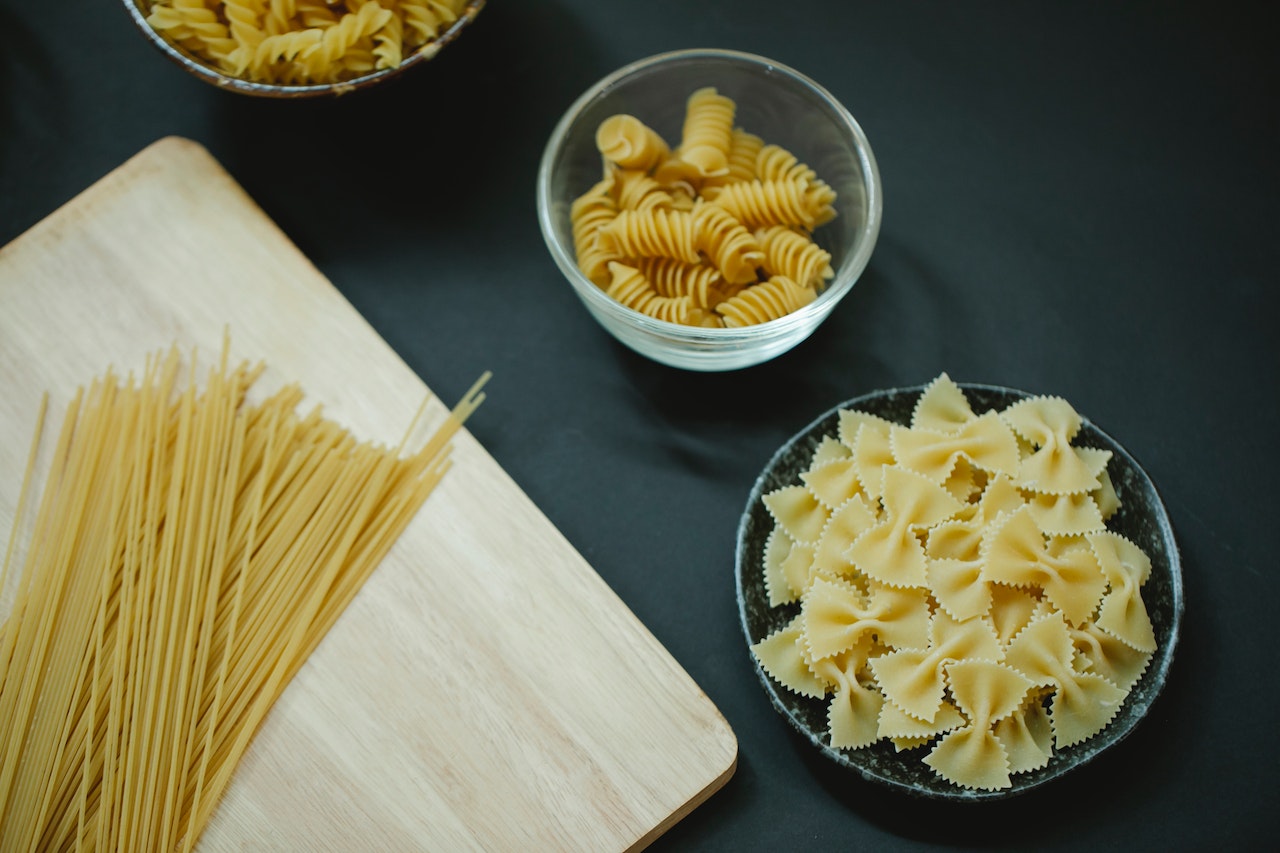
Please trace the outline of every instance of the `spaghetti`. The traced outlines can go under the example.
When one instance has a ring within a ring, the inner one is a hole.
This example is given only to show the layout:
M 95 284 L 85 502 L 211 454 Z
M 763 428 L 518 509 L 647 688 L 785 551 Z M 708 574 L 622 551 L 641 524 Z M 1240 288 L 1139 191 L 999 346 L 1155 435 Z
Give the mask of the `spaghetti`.
M 19 532 L 29 505 L 47 403 L 43 403 L 0 578 L 0 591 L 13 568 L 20 571 L 12 611 L 0 630 L 0 850 L 191 850 L 269 709 L 448 470 L 450 439 L 483 399 L 483 375 L 420 448 L 409 450 L 410 430 L 395 449 L 360 441 L 315 409 L 301 416 L 302 389 L 290 384 L 258 404 L 246 399 L 263 366 L 228 366 L 228 344 L 200 389 L 194 359 L 184 378 L 178 349 L 149 358 L 142 378 L 107 373 L 76 394 L 68 408 L 28 541 L 20 558 Z

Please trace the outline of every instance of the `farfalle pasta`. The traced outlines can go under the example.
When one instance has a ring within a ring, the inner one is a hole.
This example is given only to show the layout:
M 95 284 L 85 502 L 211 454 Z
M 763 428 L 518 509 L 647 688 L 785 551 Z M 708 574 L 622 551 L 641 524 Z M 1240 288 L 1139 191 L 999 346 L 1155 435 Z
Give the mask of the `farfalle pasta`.
M 682 288 L 681 295 L 690 296 L 689 311 L 679 316 L 667 314 L 659 318 L 686 325 L 732 328 L 762 324 L 789 314 L 814 301 L 834 274 L 831 254 L 814 243 L 813 231 L 836 216 L 836 192 L 792 153 L 736 125 L 737 103 L 711 86 L 696 89 L 686 100 L 680 139 L 671 145 L 639 117 L 624 113 L 609 116 L 597 126 L 595 142 L 603 162 L 605 178 L 576 199 L 569 209 L 577 264 L 584 275 L 607 292 L 612 281 L 607 265 L 616 261 L 648 278 L 658 259 L 666 282 L 650 281 L 655 296 L 671 298 L 673 280 L 704 282 L 703 286 Z M 715 287 L 709 286 L 708 269 L 719 278 Z M 602 190 L 613 208 L 603 205 Z M 626 291 L 634 298 L 637 288 Z
M 154 0 L 149 5 L 147 22 L 169 41 L 223 73 L 254 82 L 295 85 L 343 82 L 377 71 L 398 67 L 409 55 L 437 51 L 439 37 L 464 14 L 469 0 L 231 0 Z
M 896 424 L 866 412 L 841 410 L 834 434 L 823 436 L 797 481 L 764 493 L 761 500 L 773 523 L 761 565 L 770 607 L 798 608 L 794 618 L 750 647 L 763 672 L 789 691 L 827 705 L 828 743 L 835 749 L 861 749 L 888 740 L 898 752 L 925 750 L 923 761 L 938 777 L 960 788 L 996 791 L 1012 786 L 1014 777 L 1046 766 L 1057 752 L 1088 740 L 1109 726 L 1157 650 L 1156 636 L 1142 596 L 1152 562 L 1139 546 L 1105 525 L 1120 503 L 1104 471 L 1110 454 L 1072 443 L 1084 421 L 1063 399 L 1030 397 L 999 411 L 975 412 L 962 389 L 944 373 L 923 389 L 906 424 Z

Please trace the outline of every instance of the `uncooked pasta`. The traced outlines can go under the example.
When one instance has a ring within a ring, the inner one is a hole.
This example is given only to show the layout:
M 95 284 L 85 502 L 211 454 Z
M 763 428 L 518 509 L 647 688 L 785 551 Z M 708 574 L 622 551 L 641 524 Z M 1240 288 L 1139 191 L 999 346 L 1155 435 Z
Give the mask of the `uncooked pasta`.
M 168 41 L 222 73 L 254 82 L 295 85 L 341 82 L 396 67 L 416 53 L 430 53 L 438 48 L 438 40 L 466 11 L 470 0 L 286 0 L 151 0 L 145 20 Z
M 228 363 L 226 346 L 201 384 L 193 355 L 187 367 L 176 348 L 150 358 L 140 377 L 108 371 L 76 394 L 67 409 L 40 498 L 33 508 L 33 470 L 43 427 L 38 426 L 0 581 L 18 570 L 13 607 L 0 631 L 0 850 L 191 850 L 267 712 L 449 468 L 449 440 L 482 399 L 484 376 L 420 447 L 387 447 L 360 441 L 317 409 L 301 414 L 302 390 L 288 384 L 256 404 L 247 399 L 263 367 Z
M 702 87 L 687 98 L 679 143 L 673 147 L 638 117 L 624 113 L 609 116 L 598 125 L 595 143 L 604 164 L 604 178 L 575 199 L 569 211 L 577 265 L 586 277 L 627 307 L 663 321 L 713 328 L 750 326 L 778 319 L 814 301 L 834 274 L 830 254 L 815 243 L 812 231 L 835 217 L 836 192 L 791 152 L 735 125 L 737 102 L 711 87 Z

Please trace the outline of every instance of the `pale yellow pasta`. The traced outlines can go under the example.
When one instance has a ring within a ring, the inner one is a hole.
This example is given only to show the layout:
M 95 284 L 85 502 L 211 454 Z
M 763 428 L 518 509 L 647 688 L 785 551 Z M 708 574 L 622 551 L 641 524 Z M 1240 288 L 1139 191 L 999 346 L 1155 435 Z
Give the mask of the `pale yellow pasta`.
M 847 651 L 865 637 L 874 636 L 889 647 L 920 648 L 928 644 L 929 616 L 928 598 L 923 591 L 875 585 L 866 596 L 854 585 L 844 580 L 819 577 L 814 579 L 802 601 L 803 628 L 809 653 L 817 660 Z
M 851 455 L 812 466 L 801 475 L 801 480 L 821 503 L 834 510 L 862 493 Z
M 834 510 L 824 526 L 814 550 L 813 571 L 817 573 L 860 580 L 855 567 L 845 556 L 849 547 L 856 538 L 877 523 L 877 516 L 860 495 L 855 495 Z
M 627 258 L 652 257 L 668 257 L 696 265 L 701 259 L 696 247 L 696 234 L 692 215 L 688 212 L 652 208 L 643 210 L 620 211 L 614 219 L 598 230 L 597 243 L 602 250 L 613 252 Z
M 1097 673 L 1081 673 L 1073 666 L 1074 648 L 1067 624 L 1060 611 L 1034 621 L 1011 640 L 1005 654 L 1005 661 L 1035 684 L 1055 688 L 1049 705 L 1055 745 L 1060 749 L 1082 742 L 1101 731 L 1118 712 L 1127 692 Z
M 437 49 L 437 38 L 463 14 L 469 0 L 248 0 L 154 0 L 150 5 L 146 21 L 162 35 L 213 68 L 229 75 L 259 82 L 292 85 L 340 82 L 398 67 L 415 52 L 429 53 Z
M 608 266 L 612 278 L 605 293 L 626 306 L 656 319 L 677 323 L 686 323 L 692 306 L 689 296 L 665 297 L 657 293 L 650 282 L 636 269 L 617 262 L 611 262 Z
M 846 552 L 846 557 L 865 575 L 873 580 L 892 586 L 923 587 L 927 585 L 927 561 L 923 546 L 914 531 L 941 523 L 960 511 L 962 505 L 943 488 L 920 475 L 898 466 L 884 468 L 882 501 L 885 508 L 885 519 L 859 537 Z
M 618 114 L 605 119 L 598 127 L 595 138 L 597 147 L 604 158 L 622 168 L 647 173 L 670 156 L 670 149 L 658 133 L 634 116 L 626 114 Z
M 718 305 L 715 311 L 724 318 L 725 326 L 738 327 L 758 324 L 782 317 L 803 307 L 817 298 L 812 290 L 800 286 L 784 276 L 774 276 L 767 281 L 747 287 Z
M 791 623 L 751 646 L 752 651 L 768 674 L 785 687 L 801 695 L 818 698 L 826 694 L 826 685 L 810 668 L 806 661 L 803 634 L 799 624 L 800 620 L 798 615 Z
M 1010 786 L 1010 765 L 1007 751 L 994 733 L 995 724 L 1018 710 L 1034 683 L 1013 668 L 997 662 L 983 659 L 967 659 L 949 663 L 947 676 L 956 704 L 969 723 L 944 735 L 924 761 L 941 776 L 960 786 L 993 790 Z
M 1008 406 L 1000 415 L 1017 433 L 1035 448 L 1034 452 L 1022 462 L 1018 475 L 1019 486 L 1039 492 L 1057 494 L 1087 492 L 1100 488 L 1099 476 L 1110 457 L 1110 452 L 1072 446 L 1071 442 L 1081 426 L 1081 418 L 1066 400 L 1054 397 L 1033 397 Z
M 1075 547 L 1057 556 L 1050 552 L 1043 532 L 1036 524 L 1029 507 L 1025 506 L 1000 519 L 984 544 L 983 579 L 1013 586 L 1037 586 L 1070 623 L 1077 626 L 1089 619 L 1097 607 L 1108 585 L 1097 559 L 1088 547 Z
M 659 258 L 678 263 L 680 269 L 715 268 L 720 280 L 714 285 L 699 272 L 693 303 L 682 323 L 695 326 L 737 328 L 776 320 L 814 301 L 833 274 L 830 254 L 816 244 L 810 231 L 835 216 L 833 191 L 791 155 L 778 148 L 762 161 L 784 179 L 763 184 L 756 177 L 766 145 L 762 138 L 734 124 L 737 103 L 712 87 L 703 87 L 687 98 L 679 144 L 673 147 L 639 117 L 620 112 L 605 119 L 596 127 L 595 145 L 604 162 L 607 177 L 614 177 L 613 198 L 621 215 L 608 221 L 573 218 L 576 261 L 585 275 L 602 289 L 608 287 L 607 262 L 616 261 L 644 272 L 662 294 L 674 294 L 674 288 L 657 281 L 648 264 Z M 757 232 L 769 232 L 774 254 L 767 254 Z M 582 231 L 595 221 L 595 239 L 585 239 Z M 691 216 L 695 235 L 689 240 L 685 216 Z M 676 265 L 663 269 L 673 276 Z
M 695 245 L 721 273 L 729 284 L 742 285 L 757 281 L 757 270 L 766 258 L 754 235 L 723 208 L 712 204 L 698 203 L 692 211 L 695 231 Z
M 913 409 L 910 424 L 914 428 L 927 429 L 947 433 L 956 431 L 977 417 L 960 387 L 944 372 L 925 386 Z
M 763 229 L 756 235 L 764 257 L 762 266 L 767 276 L 776 274 L 786 276 L 802 286 L 816 290 L 835 274 L 830 264 L 831 255 L 820 247 L 807 235 L 785 226 L 779 225 Z
M 922 428 L 895 426 L 890 433 L 890 443 L 898 463 L 909 469 L 922 474 L 937 483 L 944 483 L 960 459 L 965 459 L 973 465 L 991 473 L 1013 477 L 1019 473 L 1020 459 L 1015 435 L 994 411 L 975 418 L 950 434 Z
M 915 718 L 932 723 L 943 704 L 946 690 L 944 667 L 953 660 L 972 658 L 998 660 L 1002 653 L 999 641 L 990 625 L 980 619 L 957 621 L 940 610 L 931 619 L 929 630 L 929 646 L 924 649 L 905 648 L 884 653 L 870 661 L 870 666 L 882 691 L 895 706 Z
M 713 87 L 705 87 L 695 91 L 687 100 L 679 155 L 682 160 L 696 167 L 700 175 L 704 177 L 727 173 L 737 104 L 731 99 L 722 95 Z
M 864 636 L 857 644 L 840 654 L 812 662 L 812 667 L 820 679 L 832 684 L 834 691 L 828 706 L 828 728 L 830 744 L 837 749 L 855 749 L 871 744 L 878 739 L 879 720 L 885 703 L 882 693 L 874 687 L 863 684 L 863 677 L 873 646 L 871 638 Z
M 577 262 L 584 275 L 603 288 L 610 280 L 608 263 L 622 259 L 617 253 L 603 250 L 598 245 L 597 237 L 600 229 L 612 221 L 619 211 L 612 195 L 613 178 L 606 178 L 599 182 L 571 204 L 570 219 Z
M 795 485 L 783 485 L 761 497 L 773 520 L 763 566 L 770 605 L 799 607 L 787 626 L 785 651 L 790 683 L 835 694 L 828 702 L 828 741 L 834 749 L 858 749 L 884 739 L 901 751 L 934 744 L 924 761 L 939 777 L 961 787 L 991 790 L 1010 787 L 1012 776 L 1046 766 L 1056 751 L 1086 741 L 1108 726 L 1157 648 L 1155 630 L 1140 591 L 1152 572 L 1150 557 L 1133 542 L 1106 528 L 1093 495 L 1104 495 L 1106 454 L 1070 444 L 1082 422 L 1064 401 L 1040 397 L 1000 412 L 975 413 L 959 386 L 942 373 L 917 398 L 907 427 L 855 410 L 840 410 L 835 434 L 822 437 Z M 1081 471 L 1096 486 L 1091 492 L 1031 489 L 1025 463 L 1047 449 L 1066 464 L 1042 462 L 1045 469 Z M 873 736 L 868 721 L 871 708 L 879 708 Z M 775 658 L 765 672 L 783 667 Z
M 829 511 L 804 486 L 787 486 L 770 492 L 763 496 L 763 503 L 773 518 L 792 539 L 797 542 L 812 544 L 816 543 L 830 515 Z

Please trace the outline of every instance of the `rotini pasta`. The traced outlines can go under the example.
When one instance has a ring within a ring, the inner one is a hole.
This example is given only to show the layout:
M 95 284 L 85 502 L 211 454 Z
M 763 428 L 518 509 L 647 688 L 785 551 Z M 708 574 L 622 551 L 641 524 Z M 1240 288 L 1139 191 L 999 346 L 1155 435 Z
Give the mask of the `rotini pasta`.
M 597 245 L 601 250 L 614 252 L 625 257 L 670 257 L 689 263 L 698 263 L 700 259 L 695 243 L 694 215 L 683 211 L 647 209 L 622 211 L 609 223 L 597 231 Z
M 677 323 L 688 323 L 692 302 L 690 296 L 662 296 L 655 290 L 650 282 L 636 269 L 616 262 L 608 264 L 612 279 L 606 293 L 621 303 L 635 310 L 655 318 Z
M 570 214 L 577 265 L 584 275 L 607 293 L 616 283 L 609 265 L 615 262 L 643 277 L 662 298 L 692 297 L 689 312 L 662 311 L 663 319 L 680 315 L 687 324 L 711 327 L 736 327 L 771 321 L 813 302 L 834 274 L 831 254 L 814 243 L 813 230 L 836 216 L 834 191 L 791 153 L 734 124 L 737 103 L 711 87 L 703 87 L 687 98 L 679 145 L 673 147 L 639 118 L 626 114 L 611 115 L 598 125 L 594 143 L 604 162 L 606 178 L 575 199 Z M 958 476 L 946 485 L 960 492 L 971 487 Z
M 733 100 L 718 93 L 715 88 L 707 87 L 695 91 L 687 101 L 685 119 L 682 132 L 681 159 L 695 166 L 703 177 L 727 173 L 736 106 Z
M 207 0 L 152 0 L 147 17 L 148 23 L 169 41 L 224 74 L 257 82 L 296 85 L 347 81 L 381 70 L 396 68 L 416 52 L 429 53 L 437 49 L 437 40 L 465 11 L 469 0 Z
M 830 264 L 831 256 L 806 236 L 788 227 L 779 225 L 761 230 L 757 235 L 759 245 L 764 254 L 763 267 L 767 274 L 784 275 L 802 286 L 817 290 L 828 279 L 832 278 L 834 273 Z

